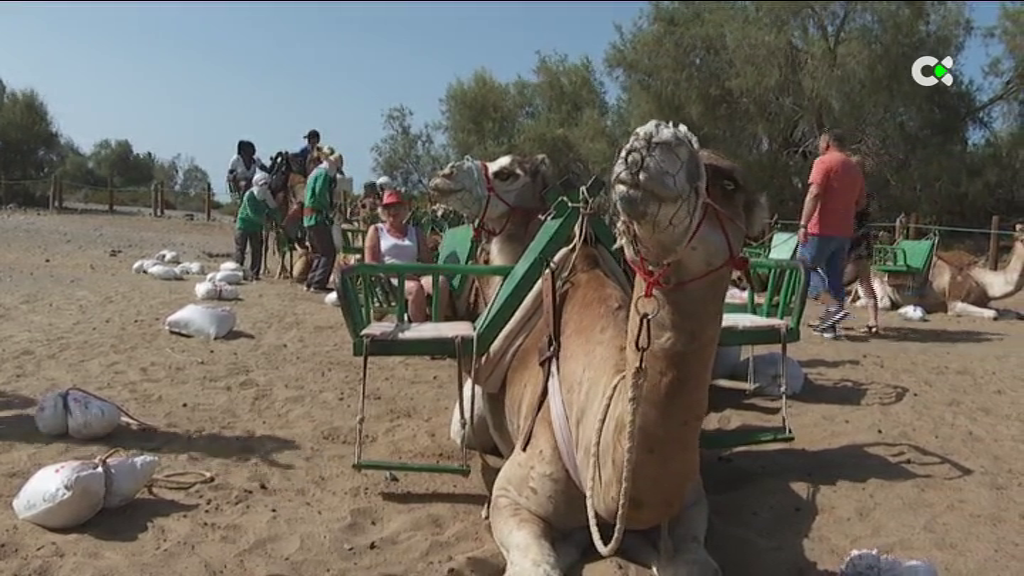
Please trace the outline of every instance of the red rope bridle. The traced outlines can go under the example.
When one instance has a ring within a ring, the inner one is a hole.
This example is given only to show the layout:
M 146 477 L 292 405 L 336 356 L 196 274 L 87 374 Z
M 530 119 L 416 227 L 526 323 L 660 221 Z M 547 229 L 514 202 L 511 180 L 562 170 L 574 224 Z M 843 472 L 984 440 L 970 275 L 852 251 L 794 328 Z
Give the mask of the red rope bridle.
M 666 283 L 666 277 L 670 269 L 668 265 L 657 268 L 651 266 L 642 256 L 638 256 L 636 260 L 627 258 L 628 263 L 635 273 L 644 283 L 644 298 L 651 298 L 655 290 L 665 291 L 680 288 L 708 277 L 728 267 L 735 270 L 746 271 L 749 266 L 749 260 L 740 253 L 736 252 L 729 237 L 725 232 L 722 210 L 709 200 L 704 199 L 701 216 L 696 226 L 684 244 L 683 251 L 689 246 L 703 227 L 710 210 L 723 232 L 729 255 L 722 264 L 699 275 L 691 278 L 687 278 L 674 283 Z
M 532 211 L 514 206 L 498 194 L 493 182 L 488 165 L 483 161 L 479 162 L 482 172 L 486 193 L 486 197 L 482 211 L 473 226 L 473 237 L 474 241 L 479 242 L 485 235 L 491 239 L 503 233 L 508 227 L 513 217 L 516 212 L 532 212 Z M 495 199 L 502 204 L 508 209 L 505 219 L 501 226 L 497 230 L 489 229 L 483 221 L 486 216 L 492 199 Z

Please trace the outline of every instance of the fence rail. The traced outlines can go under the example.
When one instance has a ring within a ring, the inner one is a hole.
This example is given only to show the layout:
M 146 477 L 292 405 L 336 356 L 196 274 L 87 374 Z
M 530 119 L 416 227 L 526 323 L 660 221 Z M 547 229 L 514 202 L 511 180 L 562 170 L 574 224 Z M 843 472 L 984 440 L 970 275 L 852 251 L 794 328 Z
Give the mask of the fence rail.
M 992 216 L 991 223 L 989 229 L 978 229 L 962 227 L 921 224 L 916 213 L 912 213 L 907 219 L 905 223 L 873 223 L 868 226 L 875 228 L 895 228 L 895 237 L 901 237 L 901 231 L 900 226 L 905 224 L 907 237 L 911 239 L 917 238 L 920 231 L 925 230 L 929 231 L 977 234 L 988 234 L 989 241 L 986 259 L 988 268 L 995 271 L 998 267 L 1000 237 L 1015 236 L 1016 230 L 1003 230 L 1000 226 L 1000 215 Z M 800 222 L 793 220 L 778 220 L 776 225 L 790 225 L 797 226 Z
M 7 180 L 0 178 L 0 206 L 7 206 L 17 198 L 37 198 L 46 197 L 49 211 L 59 211 L 65 209 L 65 202 L 106 206 L 107 213 L 114 213 L 116 207 L 149 207 L 151 215 L 158 217 L 164 216 L 167 209 L 204 213 L 206 221 L 212 221 L 212 213 L 216 203 L 213 197 L 212 188 L 208 183 L 205 190 L 196 196 L 183 196 L 168 200 L 164 182 L 158 181 L 147 187 L 128 187 L 116 188 L 110 181 L 106 187 L 65 181 L 57 174 L 47 179 L 27 180 Z M 203 205 L 188 208 L 184 205 L 190 200 L 194 202 L 199 201 Z M 187 201 L 178 206 L 175 202 L 183 200 Z

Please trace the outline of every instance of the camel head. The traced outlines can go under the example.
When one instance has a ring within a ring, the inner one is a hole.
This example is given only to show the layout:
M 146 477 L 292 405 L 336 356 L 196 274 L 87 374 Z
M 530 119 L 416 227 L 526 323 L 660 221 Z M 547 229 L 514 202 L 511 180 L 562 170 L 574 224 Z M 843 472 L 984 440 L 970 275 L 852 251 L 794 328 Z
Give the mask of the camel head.
M 714 266 L 738 256 L 745 236 L 755 237 L 763 232 L 768 213 L 764 195 L 752 193 L 744 184 L 737 166 L 720 155 L 701 149 L 696 136 L 684 125 L 653 120 L 635 130 L 617 156 L 612 173 L 612 196 L 620 216 L 616 232 L 632 260 L 640 259 L 657 266 L 694 257 L 700 259 L 700 267 Z
M 461 161 L 451 163 L 432 178 L 428 185 L 433 202 L 450 207 L 471 219 L 479 218 L 488 223 L 500 223 L 507 219 L 512 209 L 541 211 L 545 208 L 543 193 L 548 188 L 549 161 L 546 155 L 541 154 L 531 157 L 505 155 L 487 163 L 468 157 Z

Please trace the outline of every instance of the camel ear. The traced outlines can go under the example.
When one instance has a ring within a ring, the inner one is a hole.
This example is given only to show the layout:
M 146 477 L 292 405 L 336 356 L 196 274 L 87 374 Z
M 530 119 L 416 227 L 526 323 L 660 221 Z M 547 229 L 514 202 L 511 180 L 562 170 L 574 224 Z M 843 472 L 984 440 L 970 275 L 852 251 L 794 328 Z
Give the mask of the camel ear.
M 526 172 L 531 179 L 535 179 L 539 177 L 546 177 L 550 169 L 550 160 L 546 154 L 537 154 L 529 159 L 527 163 L 527 168 Z

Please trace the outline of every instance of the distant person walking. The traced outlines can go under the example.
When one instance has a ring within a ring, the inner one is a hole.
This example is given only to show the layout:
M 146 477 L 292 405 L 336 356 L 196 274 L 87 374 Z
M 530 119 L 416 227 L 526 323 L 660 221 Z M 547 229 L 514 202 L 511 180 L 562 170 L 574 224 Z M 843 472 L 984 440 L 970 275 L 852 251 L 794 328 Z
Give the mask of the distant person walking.
M 327 292 L 329 280 L 336 260 L 337 252 L 331 228 L 334 224 L 335 200 L 333 194 L 335 180 L 343 162 L 341 154 L 328 147 L 324 147 L 321 152 L 325 160 L 313 170 L 306 182 L 305 199 L 303 209 L 303 224 L 306 229 L 312 253 L 311 268 L 305 284 L 306 291 Z
M 846 152 L 848 144 L 845 135 L 832 129 L 819 137 L 819 156 L 814 162 L 808 180 L 809 185 L 803 206 L 798 234 L 800 245 L 798 255 L 812 267 L 822 269 L 827 290 L 832 300 L 814 328 L 815 332 L 827 338 L 837 338 L 842 321 L 850 315 L 844 308 L 845 290 L 843 283 L 843 274 L 854 230 L 855 213 L 866 206 L 865 187 L 862 171 Z M 809 296 L 816 299 L 823 290 L 819 278 L 812 277 Z

